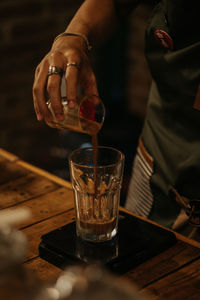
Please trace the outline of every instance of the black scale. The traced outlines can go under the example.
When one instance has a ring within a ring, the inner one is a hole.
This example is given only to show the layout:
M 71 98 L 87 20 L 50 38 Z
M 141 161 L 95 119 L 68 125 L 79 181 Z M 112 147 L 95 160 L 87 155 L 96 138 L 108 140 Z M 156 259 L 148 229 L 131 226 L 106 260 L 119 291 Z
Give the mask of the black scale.
M 62 269 L 74 264 L 92 264 L 97 263 L 103 265 L 115 273 L 122 274 L 167 249 L 176 243 L 176 238 L 174 233 L 161 228 L 152 224 L 139 219 L 124 212 L 120 212 L 119 217 L 118 234 L 112 241 L 101 243 L 94 243 L 83 241 L 76 236 L 75 222 L 66 225 L 46 234 L 41 237 L 41 242 L 39 246 L 39 256 L 45 260 Z

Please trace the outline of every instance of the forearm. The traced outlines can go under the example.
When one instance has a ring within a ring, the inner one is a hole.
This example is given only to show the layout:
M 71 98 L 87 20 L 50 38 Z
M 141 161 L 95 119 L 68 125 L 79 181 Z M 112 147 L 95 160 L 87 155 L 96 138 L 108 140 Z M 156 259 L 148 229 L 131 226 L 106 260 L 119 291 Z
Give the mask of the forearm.
M 78 32 L 84 34 L 90 41 L 94 45 L 103 43 L 113 32 L 115 29 L 117 24 L 117 20 L 114 0 L 86 0 L 79 9 L 73 18 L 66 30 L 66 32 Z
M 85 0 L 76 13 L 68 26 L 65 31 L 65 33 L 78 33 L 84 35 L 89 41 L 92 46 L 98 46 L 104 43 L 113 33 L 116 29 L 118 24 L 125 19 L 127 16 L 133 9 L 137 5 L 140 0 Z M 73 42 L 73 46 L 79 49 L 87 49 L 88 47 L 85 42 L 83 38 L 72 36 L 68 40 L 70 40 Z M 63 38 L 60 44 L 60 38 L 59 41 L 53 44 L 52 49 L 60 51 L 63 47 Z M 64 35 L 62 34 L 57 37 L 57 38 Z

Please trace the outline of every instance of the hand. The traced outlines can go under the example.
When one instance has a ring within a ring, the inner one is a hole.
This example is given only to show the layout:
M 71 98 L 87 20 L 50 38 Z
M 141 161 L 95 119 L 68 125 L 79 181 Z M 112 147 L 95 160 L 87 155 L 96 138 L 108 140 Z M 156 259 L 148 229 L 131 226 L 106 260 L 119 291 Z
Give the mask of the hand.
M 59 66 L 65 73 L 66 86 L 67 88 L 66 95 L 69 103 L 69 107 L 74 107 L 77 97 L 77 87 L 80 86 L 83 90 L 85 94 L 93 94 L 98 95 L 96 80 L 94 73 L 92 69 L 85 51 L 84 41 L 79 37 L 64 36 L 66 37 L 61 37 L 54 42 L 51 50 L 43 59 L 36 69 L 33 87 L 33 96 L 34 106 L 38 121 L 44 120 L 51 121 L 51 114 L 46 104 L 46 99 L 45 95 L 47 90 L 56 118 L 59 120 L 63 120 L 63 110 L 61 102 L 61 93 L 60 89 L 61 81 L 61 76 L 57 74 L 48 75 L 49 66 Z M 67 66 L 68 63 L 73 63 L 75 62 L 80 68 L 73 66 Z

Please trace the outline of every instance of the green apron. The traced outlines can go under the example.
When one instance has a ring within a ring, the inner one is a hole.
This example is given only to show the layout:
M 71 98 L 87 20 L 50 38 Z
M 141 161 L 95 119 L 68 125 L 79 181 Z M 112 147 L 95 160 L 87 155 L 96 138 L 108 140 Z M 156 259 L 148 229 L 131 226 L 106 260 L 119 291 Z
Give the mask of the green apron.
M 200 80 L 200 33 L 199 10 L 200 6 L 199 1 L 171 0 L 166 0 L 159 3 L 154 10 L 153 14 L 148 24 L 146 32 L 146 54 L 153 80 L 148 103 L 146 119 L 142 133 L 142 140 L 147 150 L 153 159 L 153 174 L 151 178 L 151 188 L 154 200 L 152 209 L 149 218 L 166 226 L 171 226 L 179 213 L 180 207 L 175 200 L 174 194 L 171 193 L 172 187 L 176 189 L 180 195 L 191 199 L 195 198 L 200 199 L 200 111 L 193 107 Z M 156 30 L 160 30 L 167 34 L 167 42 L 163 45 L 162 40 L 158 40 L 155 34 Z

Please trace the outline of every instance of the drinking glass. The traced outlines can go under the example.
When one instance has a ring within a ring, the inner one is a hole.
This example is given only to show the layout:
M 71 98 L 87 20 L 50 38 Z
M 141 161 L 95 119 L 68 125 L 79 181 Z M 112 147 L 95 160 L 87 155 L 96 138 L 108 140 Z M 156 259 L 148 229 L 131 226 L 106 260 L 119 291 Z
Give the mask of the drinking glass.
M 62 121 L 56 119 L 56 117 L 52 108 L 52 105 L 50 99 L 47 103 L 48 108 L 52 115 L 52 120 L 45 122 L 51 127 L 61 129 L 65 129 L 82 133 L 86 133 L 90 135 L 94 135 L 98 133 L 102 126 L 104 121 L 105 115 L 105 110 L 104 105 L 102 101 L 98 96 L 94 95 L 86 95 L 82 97 L 79 96 L 75 104 L 75 107 L 71 108 L 68 106 L 68 102 L 66 97 L 62 97 L 62 101 L 64 117 Z
M 75 198 L 76 226 L 76 230 L 77 236 L 84 240 L 92 242 L 104 242 L 112 239 L 117 234 L 118 222 L 118 212 L 120 197 L 120 193 L 123 175 L 124 161 L 124 155 L 119 150 L 109 147 L 104 147 L 100 146 L 95 148 L 91 147 L 82 148 L 75 150 L 69 155 L 69 160 L 71 180 Z

